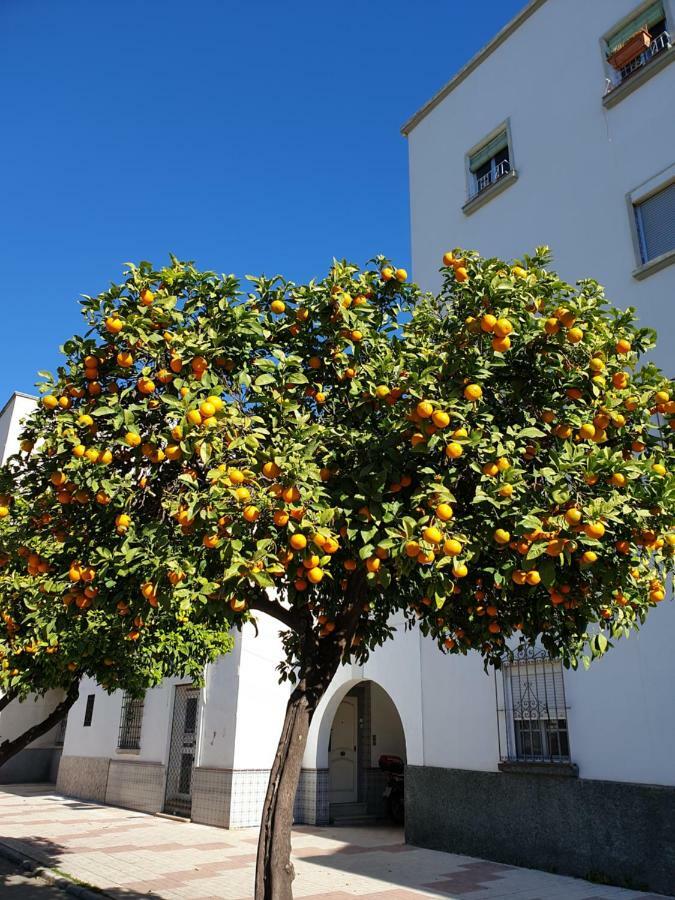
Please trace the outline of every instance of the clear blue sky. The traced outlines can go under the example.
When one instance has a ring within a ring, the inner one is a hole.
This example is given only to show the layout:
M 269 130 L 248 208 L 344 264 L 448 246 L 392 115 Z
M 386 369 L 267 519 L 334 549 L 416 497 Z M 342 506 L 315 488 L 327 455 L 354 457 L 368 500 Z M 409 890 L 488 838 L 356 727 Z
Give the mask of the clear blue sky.
M 381 251 L 401 265 L 409 265 L 407 147 L 399 126 L 524 5 L 524 0 L 486 0 L 477 6 L 474 0 L 343 0 L 339 2 L 210 0 L 0 0 L 0 12 L 1 213 L 0 256 L 0 407 L 13 389 L 32 391 L 38 369 L 56 367 L 59 344 L 80 327 L 78 295 L 97 293 L 119 277 L 125 260 L 149 259 L 161 264 L 170 252 L 221 272 L 283 274 L 297 280 L 324 273 L 334 254 L 361 263 Z

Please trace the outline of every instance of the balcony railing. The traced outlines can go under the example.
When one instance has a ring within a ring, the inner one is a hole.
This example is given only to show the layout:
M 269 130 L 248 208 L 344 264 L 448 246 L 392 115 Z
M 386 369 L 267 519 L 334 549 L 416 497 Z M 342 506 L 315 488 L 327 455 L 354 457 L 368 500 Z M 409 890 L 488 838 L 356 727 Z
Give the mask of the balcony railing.
M 659 54 L 668 49 L 672 46 L 670 35 L 665 31 L 660 34 L 651 40 L 650 46 L 619 70 L 615 74 L 613 83 L 610 81 L 607 87 L 607 93 L 621 84 L 635 72 L 647 65 Z
M 509 160 L 504 160 L 495 166 L 486 174 L 476 179 L 472 189 L 470 199 L 477 195 L 509 173 L 511 169 Z

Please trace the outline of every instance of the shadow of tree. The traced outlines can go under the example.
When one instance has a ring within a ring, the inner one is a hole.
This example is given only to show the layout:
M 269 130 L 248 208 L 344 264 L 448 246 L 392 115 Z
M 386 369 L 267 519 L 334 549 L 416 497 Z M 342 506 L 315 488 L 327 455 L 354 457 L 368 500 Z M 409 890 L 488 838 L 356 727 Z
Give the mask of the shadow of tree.
M 49 840 L 35 836 L 16 839 L 0 836 L 0 895 L 3 900 L 11 895 L 11 900 L 62 900 L 68 895 L 59 889 L 59 882 L 75 884 L 91 893 L 92 900 L 96 897 L 112 897 L 121 900 L 146 900 L 150 896 L 147 892 L 141 893 L 116 885 L 98 886 L 81 881 L 68 873 L 68 848 Z M 37 880 L 30 884 L 13 883 L 15 875 L 40 875 L 40 869 L 49 870 L 50 877 L 56 879 L 54 885 L 41 883 Z

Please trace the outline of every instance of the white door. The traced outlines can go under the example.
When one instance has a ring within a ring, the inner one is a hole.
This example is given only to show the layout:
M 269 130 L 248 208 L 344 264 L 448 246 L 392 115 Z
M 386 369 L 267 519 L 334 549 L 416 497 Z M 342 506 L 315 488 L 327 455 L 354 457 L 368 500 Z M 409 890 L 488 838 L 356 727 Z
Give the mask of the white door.
M 336 803 L 345 802 L 356 802 L 358 798 L 357 764 L 358 698 L 346 697 L 341 703 L 335 715 L 331 731 L 329 754 L 329 802 Z

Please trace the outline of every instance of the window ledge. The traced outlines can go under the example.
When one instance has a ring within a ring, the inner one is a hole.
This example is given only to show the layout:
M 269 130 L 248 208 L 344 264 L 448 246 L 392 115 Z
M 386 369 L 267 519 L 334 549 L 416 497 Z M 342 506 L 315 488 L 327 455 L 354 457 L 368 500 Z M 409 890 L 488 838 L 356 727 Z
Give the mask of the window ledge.
M 611 108 L 632 93 L 669 64 L 675 59 L 675 45 L 654 56 L 652 60 L 634 73 L 604 96 L 602 102 L 605 108 Z
M 132 756 L 138 756 L 140 753 L 140 749 L 119 749 L 115 750 L 117 755 Z
M 478 194 L 466 202 L 462 208 L 465 215 L 470 215 L 494 197 L 501 193 L 518 179 L 518 172 L 513 168 L 509 173 L 505 175 L 496 182 L 483 190 Z
M 577 778 L 579 774 L 578 765 L 571 763 L 541 762 L 535 762 L 517 761 L 513 761 L 504 761 L 499 763 L 498 767 L 500 772 L 533 775 L 538 775 Z
M 633 277 L 637 280 L 642 280 L 670 265 L 675 264 L 675 250 L 671 250 L 637 267 L 632 273 Z

